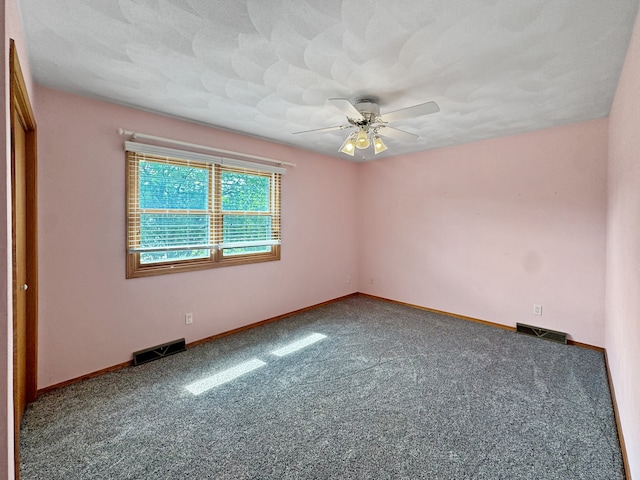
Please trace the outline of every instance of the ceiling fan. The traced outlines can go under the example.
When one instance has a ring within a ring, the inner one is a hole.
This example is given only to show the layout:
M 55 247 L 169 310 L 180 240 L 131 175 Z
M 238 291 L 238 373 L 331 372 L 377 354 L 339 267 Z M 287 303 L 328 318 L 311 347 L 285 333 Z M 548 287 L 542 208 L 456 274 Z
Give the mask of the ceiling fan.
M 338 151 L 354 157 L 355 149 L 366 149 L 372 144 L 376 155 L 388 149 L 382 140 L 381 136 L 403 141 L 415 140 L 419 136 L 387 125 L 400 120 L 435 113 L 441 110 L 436 102 L 432 101 L 393 111 L 381 115 L 379 106 L 375 101 L 368 99 L 359 99 L 355 105 L 345 98 L 329 98 L 331 102 L 346 115 L 348 124 L 304 131 L 293 133 L 299 134 L 349 129 L 358 129 L 350 133 Z

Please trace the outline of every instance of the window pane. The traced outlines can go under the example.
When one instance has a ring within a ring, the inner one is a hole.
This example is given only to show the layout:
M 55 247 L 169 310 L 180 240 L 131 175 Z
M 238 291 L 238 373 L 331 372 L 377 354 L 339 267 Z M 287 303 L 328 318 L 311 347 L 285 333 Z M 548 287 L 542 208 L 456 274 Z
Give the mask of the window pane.
M 183 210 L 192 209 L 206 210 L 208 205 L 208 192 L 209 172 L 207 168 L 200 168 L 188 166 L 174 165 L 149 161 L 139 161 L 139 190 L 140 200 L 139 204 L 141 209 L 179 209 Z
M 183 251 L 157 252 L 142 252 L 140 255 L 140 263 L 145 264 L 174 261 L 189 260 L 203 258 L 208 258 L 210 255 L 210 250 L 187 250 Z
M 206 245 L 210 244 L 209 235 L 209 215 L 203 214 L 198 215 L 192 214 L 145 214 L 140 215 L 140 248 L 191 245 Z M 141 253 L 141 263 L 209 257 L 209 249 L 201 249 L 188 251 L 154 252 Z
M 258 253 L 265 253 L 271 250 L 271 246 L 256 246 L 254 247 L 228 248 L 223 250 L 223 256 L 225 257 L 229 256 L 249 254 Z
M 255 240 L 271 240 L 271 217 L 267 216 L 223 215 L 223 243 L 241 242 Z
M 266 176 L 243 173 L 232 172 L 222 170 L 221 175 L 222 211 L 268 212 L 270 209 L 270 178 Z

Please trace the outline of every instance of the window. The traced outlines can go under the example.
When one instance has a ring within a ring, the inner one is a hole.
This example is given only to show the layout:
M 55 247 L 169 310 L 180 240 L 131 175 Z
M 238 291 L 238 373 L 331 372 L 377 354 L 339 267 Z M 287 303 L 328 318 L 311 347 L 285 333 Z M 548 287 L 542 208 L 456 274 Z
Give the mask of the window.
M 132 141 L 127 143 L 127 278 L 276 260 L 280 260 L 280 198 L 281 168 L 184 152 L 141 144 L 134 146 Z

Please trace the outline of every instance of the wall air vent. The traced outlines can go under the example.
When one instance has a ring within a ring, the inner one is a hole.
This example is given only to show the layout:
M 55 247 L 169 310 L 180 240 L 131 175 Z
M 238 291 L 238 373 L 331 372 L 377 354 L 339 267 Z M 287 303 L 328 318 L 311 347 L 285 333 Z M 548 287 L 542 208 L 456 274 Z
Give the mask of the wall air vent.
M 185 339 L 183 338 L 178 340 L 173 341 L 160 345 L 141 350 L 133 353 L 133 365 L 135 366 L 165 357 L 179 352 L 186 351 Z
M 564 344 L 567 344 L 567 334 L 562 332 L 555 331 L 543 328 L 517 323 L 516 326 L 516 330 L 517 332 L 541 338 L 553 341 Z

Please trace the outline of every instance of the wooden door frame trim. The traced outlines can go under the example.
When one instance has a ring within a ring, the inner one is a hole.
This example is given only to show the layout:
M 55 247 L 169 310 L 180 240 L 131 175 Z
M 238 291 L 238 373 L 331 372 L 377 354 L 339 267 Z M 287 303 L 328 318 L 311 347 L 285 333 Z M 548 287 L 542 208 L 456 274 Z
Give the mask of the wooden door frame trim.
M 26 358 L 27 366 L 26 389 L 26 402 L 33 402 L 37 397 L 37 336 L 38 314 L 38 276 L 37 213 L 37 129 L 35 118 L 22 72 L 14 39 L 10 39 L 9 59 L 10 73 L 10 107 L 11 137 L 14 138 L 14 111 L 18 115 L 25 128 L 25 184 L 26 246 L 29 256 L 26 273 L 28 288 L 26 299 L 27 323 L 27 347 Z M 12 274 L 15 283 L 15 197 L 12 188 L 12 251 L 13 255 Z M 14 419 L 15 437 L 16 443 L 14 447 L 16 462 L 19 458 L 19 428 Z M 12 144 L 11 149 L 11 173 L 12 187 L 15 183 L 15 150 Z M 16 478 L 19 478 L 19 470 L 16 470 Z M 12 319 L 15 325 L 15 311 Z M 13 285 L 14 296 L 15 298 L 15 285 Z M 16 468 L 20 466 L 16 463 Z
M 10 39 L 10 70 L 11 74 L 10 91 L 10 104 L 11 112 L 16 111 L 26 127 L 26 215 L 28 220 L 26 226 L 26 236 L 27 248 L 30 253 L 27 275 L 29 288 L 27 299 L 27 309 L 30 321 L 27 326 L 27 333 L 37 333 L 38 295 L 38 273 L 37 215 L 37 128 L 28 93 L 18 58 L 14 40 Z M 31 402 L 37 398 L 37 347 L 37 335 L 28 335 L 28 347 L 27 363 L 28 371 L 32 372 L 27 381 L 27 401 Z M 15 159 L 12 153 L 12 168 Z M 12 240 L 15 241 L 15 237 L 12 232 Z

